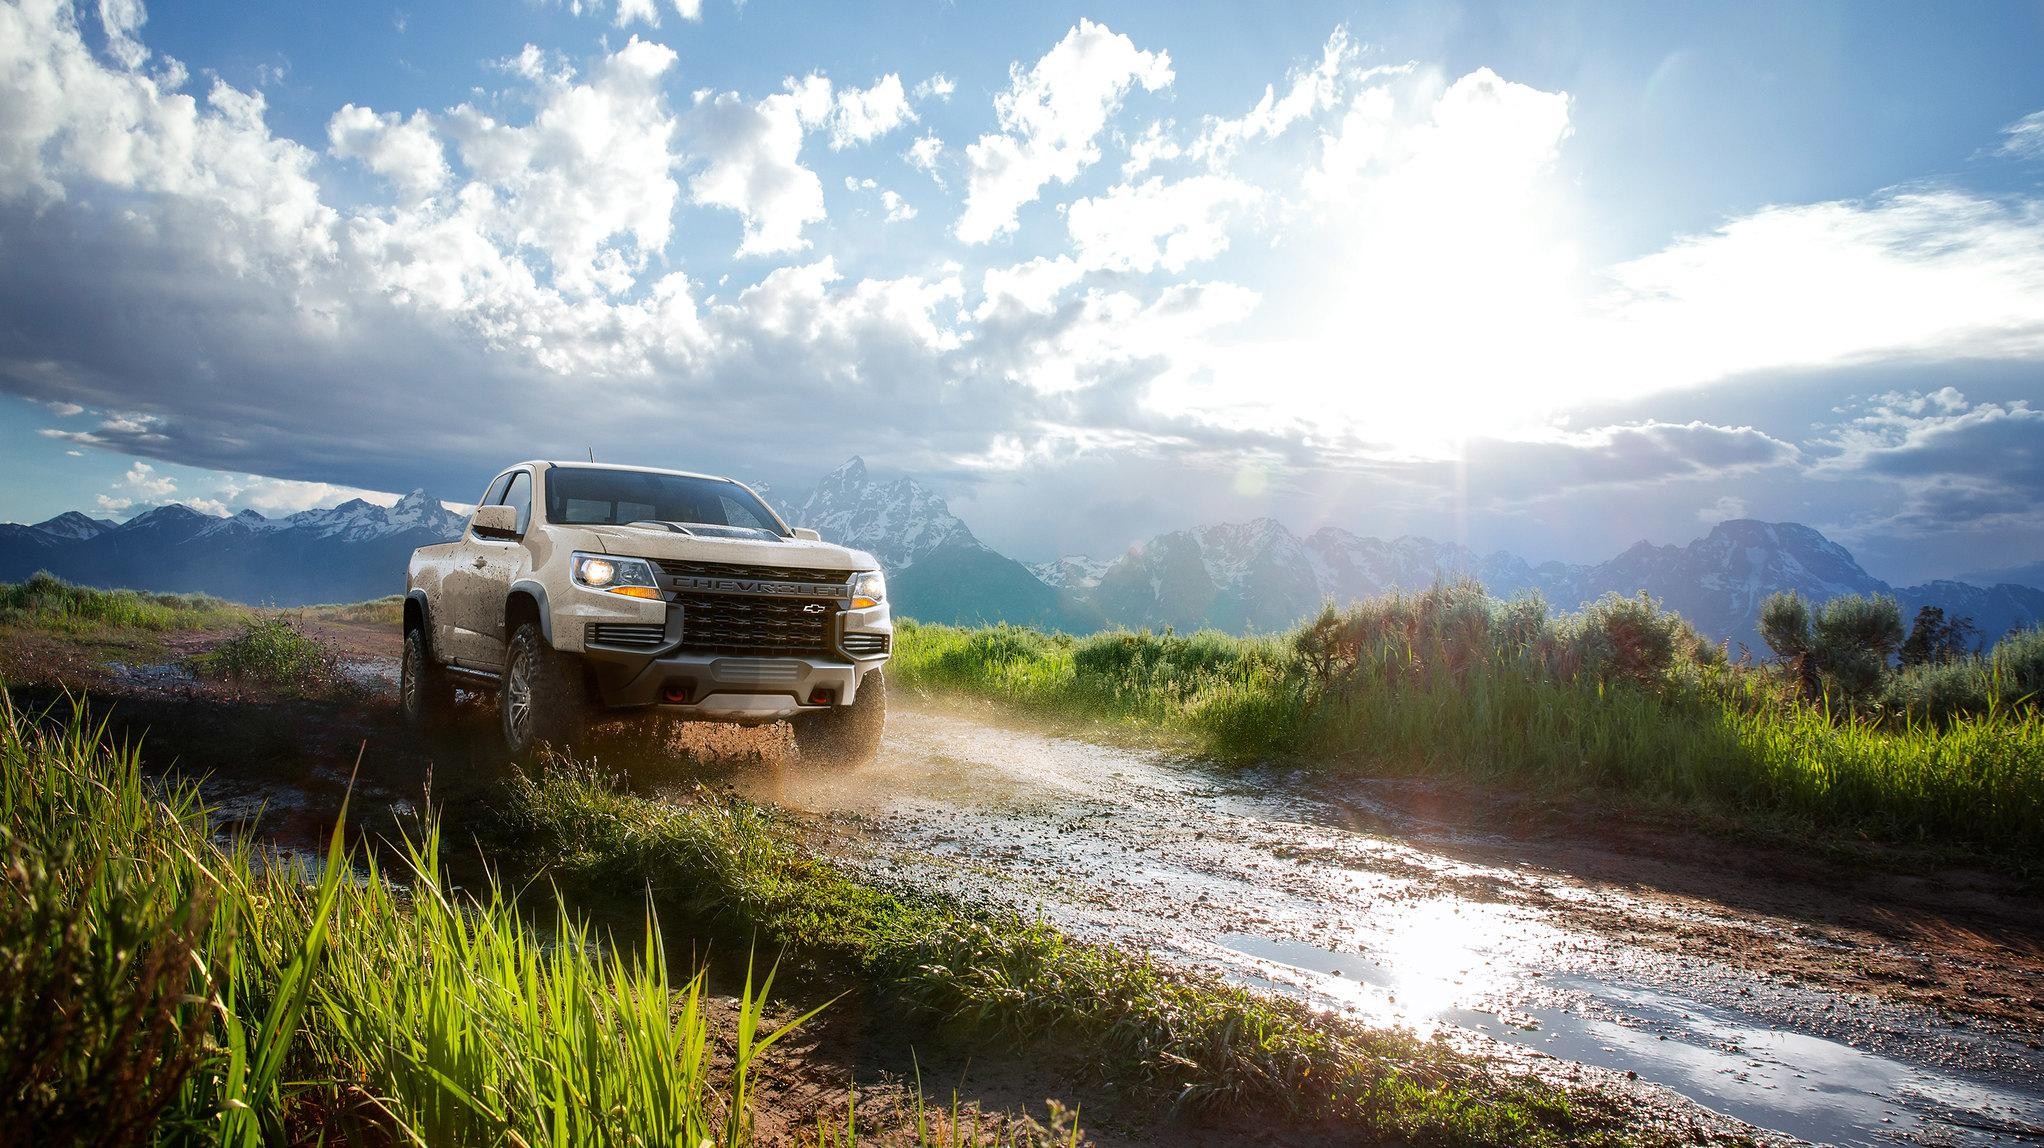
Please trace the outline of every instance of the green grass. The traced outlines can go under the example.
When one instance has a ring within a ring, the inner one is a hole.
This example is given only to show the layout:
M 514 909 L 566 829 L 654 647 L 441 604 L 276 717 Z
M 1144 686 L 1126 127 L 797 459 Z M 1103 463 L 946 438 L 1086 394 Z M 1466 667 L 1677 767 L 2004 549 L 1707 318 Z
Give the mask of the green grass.
M 248 620 L 241 633 L 220 643 L 216 648 L 192 660 L 196 669 L 238 680 L 275 685 L 304 687 L 330 685 L 342 680 L 337 660 L 330 650 L 289 618 L 276 616 Z
M 767 985 L 746 987 L 728 1072 L 712 1071 L 700 976 L 671 987 L 655 924 L 636 958 L 606 947 L 562 909 L 549 936 L 536 936 L 514 902 L 493 885 L 468 898 L 438 878 L 436 829 L 405 854 L 403 883 L 353 871 L 337 825 L 325 862 L 315 869 L 258 857 L 246 842 L 216 846 L 191 788 L 156 791 L 143 781 L 135 752 L 110 747 L 74 714 L 68 722 L 19 714 L 7 702 L 0 728 L 0 962 L 10 986 L 0 997 L 0 1103 L 21 1142 L 140 1144 L 183 1139 L 241 1145 L 296 1142 L 322 1130 L 340 1140 L 445 1144 L 745 1144 L 750 1072 L 778 1034 L 758 1030 Z
M 1300 1005 L 1172 971 L 1113 947 L 1080 943 L 1042 922 L 870 886 L 806 852 L 764 807 L 702 791 L 690 801 L 650 802 L 630 795 L 583 768 L 558 764 L 517 782 L 479 839 L 504 867 L 545 879 L 578 904 L 593 905 L 648 889 L 665 917 L 732 946 L 754 943 L 873 992 L 880 1007 L 906 1010 L 1008 1047 L 1062 1057 L 1083 1074 L 1134 1094 L 1189 1108 L 1330 1115 L 1349 1121 L 1358 1135 L 1457 1145 L 1633 1142 L 1624 1129 L 1630 1113 L 1593 1094 L 1568 1093 L 1466 1060 L 1438 1043 L 1332 1020 Z
M 105 590 L 73 585 L 40 571 L 21 584 L 0 584 L 0 625 L 25 625 L 65 633 L 78 633 L 108 628 L 128 628 L 159 632 L 223 625 L 248 616 L 248 610 L 205 595 L 147 593 L 133 590 Z
M 1538 599 L 1499 603 L 1466 584 L 1362 603 L 1276 639 L 1116 632 L 1079 639 L 1010 627 L 968 629 L 900 622 L 890 672 L 897 685 L 990 698 L 1032 712 L 1232 763 L 1285 759 L 1337 772 L 1478 777 L 1561 797 L 1595 795 L 1776 825 L 1816 826 L 1846 837 L 1924 845 L 2022 869 L 2044 854 L 2044 721 L 2031 694 L 1988 691 L 1973 709 L 1951 706 L 1936 720 L 1906 709 L 1833 710 L 1796 701 L 1792 684 L 1770 667 L 1732 667 L 1679 619 L 1638 600 L 1611 599 L 1580 615 L 1550 616 Z M 2040 643 L 2025 637 L 1982 663 L 2012 682 Z M 1990 669 L 1966 670 L 1985 682 Z

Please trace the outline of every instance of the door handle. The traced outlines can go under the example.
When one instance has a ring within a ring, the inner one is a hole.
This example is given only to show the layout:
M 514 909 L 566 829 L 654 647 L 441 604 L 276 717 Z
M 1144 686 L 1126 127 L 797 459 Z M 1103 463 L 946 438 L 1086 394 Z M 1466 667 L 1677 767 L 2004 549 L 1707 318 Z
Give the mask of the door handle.
M 487 565 L 487 559 L 482 556 L 477 556 L 472 561 L 472 565 L 479 570 Z

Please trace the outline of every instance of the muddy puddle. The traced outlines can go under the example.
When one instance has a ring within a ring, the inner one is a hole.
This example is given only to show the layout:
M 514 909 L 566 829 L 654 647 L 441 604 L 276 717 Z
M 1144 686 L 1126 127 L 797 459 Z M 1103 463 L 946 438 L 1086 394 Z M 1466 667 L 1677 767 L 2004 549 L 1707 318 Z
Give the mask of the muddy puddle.
M 875 876 L 938 884 L 965 896 L 1008 903 L 1090 938 L 1118 941 L 1256 987 L 1567 1075 L 1573 1064 L 1630 1075 L 1760 1128 L 1820 1143 L 1969 1145 L 2044 1142 L 2044 1061 L 2029 1035 L 1648 948 L 1571 923 L 1571 904 L 1710 929 L 1715 911 L 1530 867 L 1477 865 L 1429 850 L 1421 837 L 1372 835 L 1280 778 L 1206 771 L 1195 763 L 985 724 L 971 717 L 910 711 L 892 715 L 882 763 L 855 773 L 816 773 L 785 764 L 741 771 L 732 781 L 751 797 L 817 813 L 841 828 L 850 861 Z M 1781 945 L 1820 943 L 1740 921 L 1741 936 Z

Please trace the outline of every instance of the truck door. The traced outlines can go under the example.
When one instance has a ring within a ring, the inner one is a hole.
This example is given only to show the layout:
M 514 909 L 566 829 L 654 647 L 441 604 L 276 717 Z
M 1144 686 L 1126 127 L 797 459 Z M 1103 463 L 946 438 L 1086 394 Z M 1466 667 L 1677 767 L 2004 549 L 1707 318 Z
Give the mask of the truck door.
M 523 541 L 478 537 L 472 530 L 466 533 L 445 583 L 451 633 L 447 651 L 452 658 L 469 667 L 495 668 L 502 665 L 504 644 L 508 637 L 502 626 L 508 588 L 519 567 Z M 519 509 L 518 526 L 521 537 L 530 524 L 532 509 L 532 478 L 526 470 L 512 471 L 491 486 L 492 502 L 511 505 Z

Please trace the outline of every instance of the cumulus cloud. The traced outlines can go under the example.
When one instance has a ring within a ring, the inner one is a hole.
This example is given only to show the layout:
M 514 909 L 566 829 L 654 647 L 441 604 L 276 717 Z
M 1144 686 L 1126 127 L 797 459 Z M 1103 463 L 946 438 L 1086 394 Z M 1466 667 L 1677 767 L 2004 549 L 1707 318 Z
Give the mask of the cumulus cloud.
M 1177 159 L 1185 152 L 1172 134 L 1173 126 L 1169 121 L 1153 121 L 1141 136 L 1129 143 L 1129 159 L 1124 163 L 1122 171 L 1125 178 L 1131 178 L 1146 171 L 1156 163 Z
M 1177 273 L 1192 263 L 1211 259 L 1228 248 L 1227 218 L 1237 210 L 1257 204 L 1263 196 L 1258 188 L 1226 176 L 1202 175 L 1167 183 L 1159 177 L 1138 184 L 1120 184 L 1101 196 L 1078 199 L 1067 209 L 1067 226 L 1082 265 L 1094 269 L 1147 272 L 1160 268 Z
M 869 141 L 916 120 L 898 75 L 889 73 L 866 89 L 844 89 L 838 92 L 830 119 L 830 147 L 838 150 Z
M 464 192 L 464 207 L 497 236 L 546 255 L 556 284 L 574 295 L 626 289 L 649 255 L 666 247 L 672 233 L 672 216 L 680 191 L 672 173 L 681 161 L 674 148 L 678 121 L 668 107 L 660 81 L 677 60 L 673 49 L 633 37 L 626 46 L 600 61 L 587 82 L 577 83 L 571 70 L 547 71 L 530 45 L 514 67 L 535 84 L 537 105 L 529 123 L 510 124 L 465 103 L 446 116 L 446 127 L 474 180 Z
M 927 174 L 941 189 L 946 185 L 938 166 L 944 149 L 943 141 L 933 134 L 927 134 L 916 139 L 903 155 L 904 160 L 912 167 Z
M 948 102 L 956 88 L 955 81 L 943 73 L 937 73 L 918 83 L 914 89 L 915 99 L 922 100 L 934 98 L 942 102 Z
M 846 189 L 854 193 L 872 192 L 880 202 L 884 221 L 891 223 L 905 222 L 916 217 L 918 211 L 896 191 L 880 187 L 876 181 L 870 178 L 848 177 L 844 180 Z
M 735 92 L 698 93 L 686 129 L 692 146 L 707 158 L 707 165 L 689 180 L 693 202 L 735 210 L 745 223 L 738 255 L 765 255 L 803 250 L 809 243 L 802 233 L 807 225 L 826 218 L 821 180 L 799 161 L 804 132 L 827 121 L 833 110 L 830 82 L 816 75 L 788 80 L 783 91 L 751 103 Z
M 1037 198 L 1047 183 L 1068 183 L 1101 157 L 1096 140 L 1133 86 L 1153 92 L 1172 83 L 1173 76 L 1168 53 L 1139 50 L 1129 38 L 1084 18 L 1026 72 L 1017 64 L 1010 66 L 1010 85 L 993 101 L 1001 133 L 983 135 L 966 149 L 968 178 L 965 206 L 956 226 L 956 236 L 969 243 L 983 242 L 1016 229 L 1018 209 Z
M 408 120 L 395 112 L 379 115 L 370 109 L 346 103 L 328 122 L 328 135 L 331 154 L 360 161 L 365 167 L 386 179 L 407 199 L 417 201 L 441 189 L 452 177 L 441 142 L 424 112 L 415 112 Z

